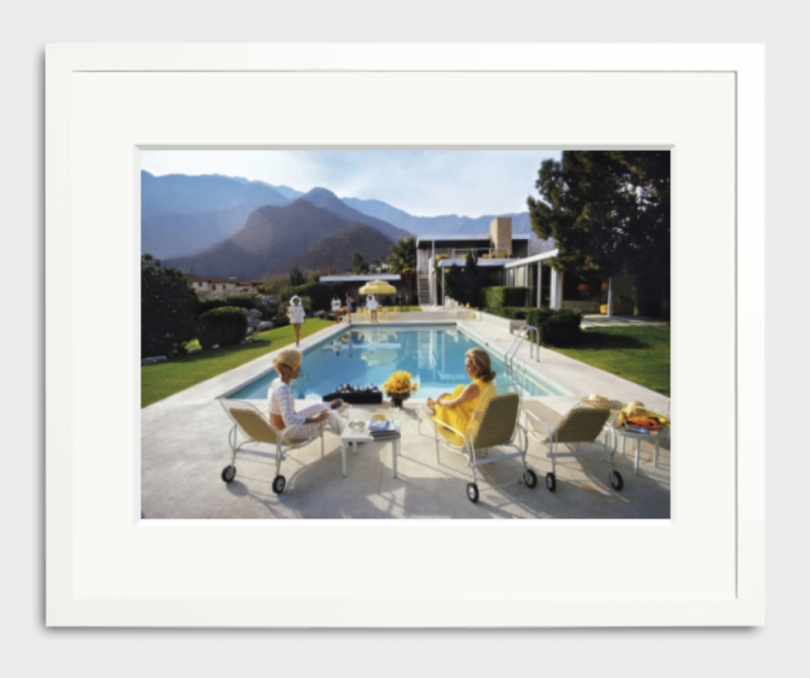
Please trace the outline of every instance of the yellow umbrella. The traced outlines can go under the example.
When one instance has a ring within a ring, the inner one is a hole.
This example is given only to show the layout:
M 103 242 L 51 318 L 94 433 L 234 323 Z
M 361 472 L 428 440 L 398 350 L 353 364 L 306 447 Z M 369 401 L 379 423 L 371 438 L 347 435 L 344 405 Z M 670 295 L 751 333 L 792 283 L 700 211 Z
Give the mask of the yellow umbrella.
M 365 285 L 358 290 L 361 295 L 378 294 L 396 294 L 396 288 L 384 281 L 376 280 Z

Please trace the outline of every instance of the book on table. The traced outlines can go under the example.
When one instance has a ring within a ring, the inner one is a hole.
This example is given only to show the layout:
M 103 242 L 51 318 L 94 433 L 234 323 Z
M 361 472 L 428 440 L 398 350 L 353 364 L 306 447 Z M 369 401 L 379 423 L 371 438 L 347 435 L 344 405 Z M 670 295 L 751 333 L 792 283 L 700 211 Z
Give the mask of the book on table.
M 395 425 L 390 419 L 376 419 L 369 422 L 368 429 L 371 436 L 376 439 L 391 437 L 395 437 L 399 435 Z

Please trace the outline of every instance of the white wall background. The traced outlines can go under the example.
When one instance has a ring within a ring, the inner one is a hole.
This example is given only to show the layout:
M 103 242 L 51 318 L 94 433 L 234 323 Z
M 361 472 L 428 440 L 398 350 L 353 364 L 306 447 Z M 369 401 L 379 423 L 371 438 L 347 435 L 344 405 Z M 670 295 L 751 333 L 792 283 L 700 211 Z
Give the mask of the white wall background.
M 509 675 L 761 675 L 775 669 L 779 675 L 805 675 L 803 606 L 807 604 L 805 503 L 808 454 L 800 433 L 802 420 L 805 335 L 802 320 L 804 256 L 808 246 L 806 209 L 801 201 L 808 184 L 808 105 L 805 1 L 759 1 L 685 0 L 663 3 L 640 0 L 541 2 L 537 0 L 395 0 L 318 0 L 231 0 L 227 3 L 184 0 L 141 0 L 133 4 L 94 0 L 4 2 L 0 32 L 2 114 L 0 180 L 4 306 L 2 310 L 2 444 L 5 466 L 0 501 L 2 528 L 0 615 L 3 673 L 14 676 L 128 676 L 317 675 Z M 742 42 L 767 44 L 767 346 L 768 350 L 767 625 L 762 629 L 479 631 L 338 631 L 282 632 L 231 630 L 49 630 L 44 627 L 44 415 L 42 411 L 44 375 L 44 44 L 50 42 L 260 42 L 264 41 L 409 42 Z

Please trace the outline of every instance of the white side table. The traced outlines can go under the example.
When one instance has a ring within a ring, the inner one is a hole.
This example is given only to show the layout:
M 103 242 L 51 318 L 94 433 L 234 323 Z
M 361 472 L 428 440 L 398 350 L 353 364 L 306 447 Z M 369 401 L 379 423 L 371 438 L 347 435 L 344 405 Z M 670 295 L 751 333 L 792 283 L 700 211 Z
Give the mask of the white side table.
M 393 478 L 397 478 L 397 457 L 399 450 L 399 443 L 401 436 L 400 432 L 380 439 L 375 439 L 368 431 L 369 420 L 360 420 L 363 424 L 362 429 L 350 426 L 353 423 L 357 423 L 358 419 L 350 422 L 346 427 L 341 435 L 342 475 L 347 477 L 347 449 L 351 446 L 354 454 L 356 453 L 358 443 L 380 442 L 383 443 L 390 442 L 392 447 Z
M 658 467 L 658 458 L 660 446 L 663 440 L 669 441 L 669 428 L 665 428 L 655 432 L 645 433 L 640 433 L 627 430 L 622 427 L 612 426 L 613 433 L 617 436 L 622 439 L 622 454 L 624 454 L 626 442 L 627 438 L 636 440 L 636 447 L 634 469 L 634 474 L 638 475 L 639 462 L 640 458 L 640 448 L 642 440 L 650 441 L 654 446 L 654 466 Z

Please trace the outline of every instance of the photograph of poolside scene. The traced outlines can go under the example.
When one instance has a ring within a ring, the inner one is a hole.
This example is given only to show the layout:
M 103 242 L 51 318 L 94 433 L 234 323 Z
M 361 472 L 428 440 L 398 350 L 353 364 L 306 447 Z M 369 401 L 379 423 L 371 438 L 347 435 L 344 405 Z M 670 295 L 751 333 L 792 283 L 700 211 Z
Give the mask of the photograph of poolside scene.
M 141 344 L 141 517 L 145 519 L 669 519 L 671 509 L 670 298 L 671 159 L 669 150 L 524 150 L 142 150 L 140 170 Z

